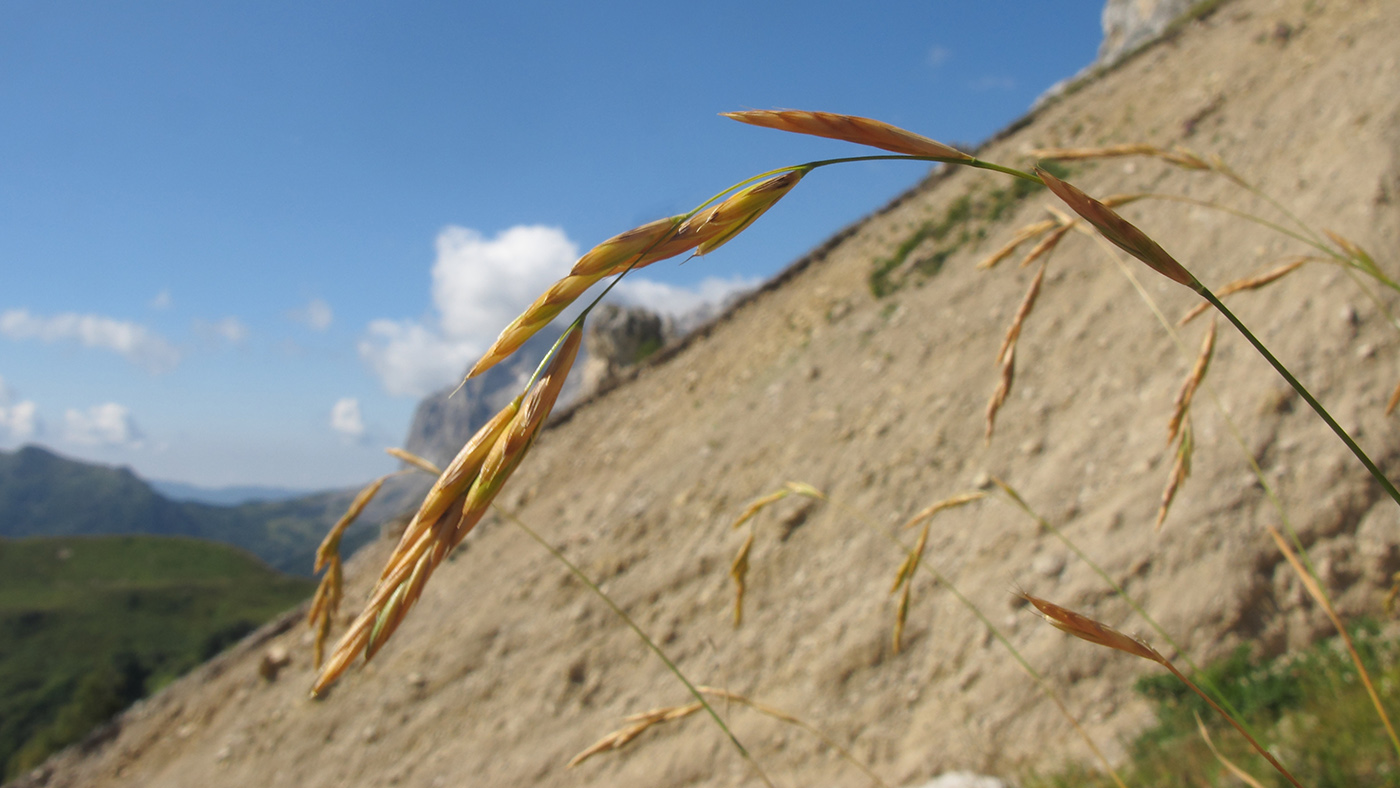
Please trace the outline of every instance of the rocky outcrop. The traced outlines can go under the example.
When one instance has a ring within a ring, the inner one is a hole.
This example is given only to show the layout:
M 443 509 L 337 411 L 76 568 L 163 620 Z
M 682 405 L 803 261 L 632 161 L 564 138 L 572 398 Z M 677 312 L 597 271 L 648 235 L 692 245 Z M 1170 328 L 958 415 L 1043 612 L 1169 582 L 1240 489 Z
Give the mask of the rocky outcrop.
M 1193 4 L 1192 0 L 1108 0 L 1103 11 L 1102 20 L 1104 38 L 1101 44 L 1096 65 L 1107 66 L 1166 31 L 1170 24 L 1187 11 Z
M 582 367 L 582 393 L 586 396 L 612 388 L 621 380 L 627 369 L 642 361 L 664 346 L 673 333 L 672 322 L 653 311 L 640 307 L 603 304 L 590 316 L 585 333 L 585 350 L 587 358 Z
M 515 355 L 458 388 L 455 384 L 431 394 L 419 403 L 405 441 L 405 449 L 444 467 L 450 461 L 477 429 L 511 401 L 519 393 L 546 354 L 561 335 L 561 330 L 549 327 L 527 341 Z

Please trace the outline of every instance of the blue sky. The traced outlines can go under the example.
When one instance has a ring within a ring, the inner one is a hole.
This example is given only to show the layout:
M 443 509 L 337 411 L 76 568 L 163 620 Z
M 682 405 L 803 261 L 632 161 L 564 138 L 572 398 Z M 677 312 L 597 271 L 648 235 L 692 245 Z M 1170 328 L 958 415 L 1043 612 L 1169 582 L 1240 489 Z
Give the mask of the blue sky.
M 381 448 L 400 444 L 420 394 L 451 382 L 515 312 L 591 245 L 639 223 L 686 211 L 729 184 L 778 166 L 858 152 L 853 146 L 747 127 L 716 116 L 731 109 L 790 107 L 877 117 L 947 142 L 978 142 L 1023 113 L 1043 90 L 1092 62 L 1100 39 L 1100 3 L 1062 2 L 615 2 L 90 2 L 8 0 L 0 8 L 0 447 L 39 443 L 76 458 L 131 466 L 143 476 L 209 485 L 350 486 L 394 467 Z M 622 297 L 674 311 L 761 280 L 922 177 L 921 165 L 873 162 L 817 172 L 736 241 L 700 261 L 661 263 L 635 275 Z

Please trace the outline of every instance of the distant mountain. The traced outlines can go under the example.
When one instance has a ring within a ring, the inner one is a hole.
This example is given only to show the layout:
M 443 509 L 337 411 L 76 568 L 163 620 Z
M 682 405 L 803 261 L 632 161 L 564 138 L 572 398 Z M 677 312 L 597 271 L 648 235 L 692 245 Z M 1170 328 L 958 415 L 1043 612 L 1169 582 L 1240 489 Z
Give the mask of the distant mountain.
M 267 486 L 241 486 L 207 487 L 179 482 L 147 479 L 146 482 L 157 492 L 167 498 L 177 501 L 195 502 L 218 505 L 234 505 L 270 501 L 282 501 L 311 496 L 320 491 Z
M 562 330 L 550 325 L 527 341 L 513 356 L 458 388 L 455 383 L 425 397 L 418 405 L 406 439 L 404 448 L 443 467 L 450 462 L 475 431 L 518 395 L 533 374 L 538 365 L 562 334 Z M 571 393 L 567 387 L 563 399 Z
M 330 491 L 283 501 L 267 501 L 228 506 L 170 500 L 128 469 L 73 461 L 33 445 L 11 452 L 0 452 L 0 537 L 65 536 L 109 534 L 145 534 L 194 537 L 233 545 L 247 550 L 279 570 L 309 576 L 315 549 L 327 530 L 339 518 L 355 494 L 355 490 Z M 348 553 L 377 534 L 377 522 L 397 513 L 416 484 L 404 482 L 393 488 L 397 495 L 388 495 L 350 530 L 342 547 Z
M 243 550 L 193 539 L 145 536 L 0 539 L 0 779 L 16 776 L 83 735 L 121 709 L 216 654 L 274 616 L 309 596 L 312 581 L 279 573 Z

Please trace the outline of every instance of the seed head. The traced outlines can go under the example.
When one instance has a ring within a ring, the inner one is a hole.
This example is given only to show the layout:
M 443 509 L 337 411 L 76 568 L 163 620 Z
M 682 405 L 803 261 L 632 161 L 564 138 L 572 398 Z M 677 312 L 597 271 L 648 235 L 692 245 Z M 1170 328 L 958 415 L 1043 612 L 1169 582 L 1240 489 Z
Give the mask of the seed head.
M 972 161 L 973 157 L 947 145 L 880 121 L 862 117 L 832 113 L 791 110 L 757 110 L 721 114 L 725 117 L 752 125 L 846 141 L 907 155 L 936 158 L 952 162 Z
M 1072 185 L 1037 167 L 1035 171 L 1047 187 L 1072 209 L 1092 225 L 1107 239 L 1158 272 L 1177 282 L 1193 289 L 1200 288 L 1198 281 L 1180 264 L 1147 235 L 1102 203 L 1090 197 Z

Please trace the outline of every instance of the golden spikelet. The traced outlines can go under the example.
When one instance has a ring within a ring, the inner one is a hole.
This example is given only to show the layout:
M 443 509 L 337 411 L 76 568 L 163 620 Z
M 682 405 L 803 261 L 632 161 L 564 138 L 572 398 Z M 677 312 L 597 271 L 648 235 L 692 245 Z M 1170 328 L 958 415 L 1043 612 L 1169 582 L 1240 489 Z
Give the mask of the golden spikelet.
M 1028 155 L 1035 158 L 1065 161 L 1123 157 L 1128 156 L 1146 156 L 1158 158 L 1188 169 L 1199 170 L 1211 169 L 1210 165 L 1195 154 L 1181 147 L 1169 150 L 1146 144 L 1122 144 L 1118 145 L 1089 148 L 1051 148 L 1031 150 Z
M 965 505 L 986 497 L 986 493 L 979 491 L 962 493 L 939 501 L 921 510 L 913 516 L 903 525 L 901 529 L 906 530 L 931 518 L 941 511 Z
M 1256 276 L 1234 280 L 1224 285 L 1215 293 L 1221 298 L 1240 291 L 1257 289 L 1280 279 L 1314 258 L 1310 256 L 1302 256 L 1294 259 Z M 1177 323 L 1178 327 L 1183 326 L 1210 308 L 1209 302 L 1202 302 L 1191 309 Z
M 441 475 L 441 470 L 431 462 L 421 456 L 411 453 L 404 449 L 391 447 L 385 449 L 385 452 L 392 456 L 436 477 Z
M 1049 189 L 1073 210 L 1091 224 L 1108 240 L 1163 275 L 1194 290 L 1200 286 L 1196 279 L 1180 264 L 1147 235 L 1104 204 L 1090 197 L 1072 185 L 1037 167 L 1035 172 Z
M 1332 622 L 1347 649 L 1359 676 L 1391 740 L 1400 749 L 1400 739 L 1395 730 L 1376 690 L 1369 674 L 1342 619 L 1314 576 L 1305 567 L 1288 543 L 1274 526 L 1268 524 L 1267 529 L 1270 535 L 1302 583 L 1309 594 L 1324 611 Z
M 902 587 L 903 591 L 897 610 L 892 637 L 894 654 L 900 653 L 902 646 L 902 639 L 906 624 L 911 598 L 911 591 L 915 574 L 925 549 L 932 524 L 925 523 L 915 547 L 908 553 L 898 570 L 889 593 L 893 593 Z
M 743 606 L 746 587 L 746 579 L 749 567 L 749 557 L 755 536 L 752 529 L 731 564 L 730 573 L 736 587 L 736 594 L 733 615 L 733 625 L 736 629 L 742 624 Z
M 841 140 L 907 155 L 933 158 L 954 162 L 974 161 L 974 157 L 939 142 L 877 120 L 855 116 L 834 113 L 791 110 L 756 110 L 752 111 L 721 113 L 725 117 L 752 125 L 790 132 Z
M 643 267 L 693 250 L 698 254 L 705 254 L 726 243 L 749 226 L 798 184 L 807 170 L 797 168 L 740 190 L 719 203 L 688 218 L 672 217 L 655 221 L 620 234 L 594 247 L 577 261 L 567 276 L 556 282 L 508 325 L 468 373 L 467 379 L 477 376 L 509 356 L 595 284 L 607 277 Z
M 1388 416 L 1392 414 L 1392 413 L 1400 403 L 1400 384 L 1397 385 L 1390 396 L 1385 408 L 1384 415 Z
M 1178 437 L 1182 422 L 1190 408 L 1195 393 L 1207 372 L 1212 359 L 1216 338 L 1216 322 L 1212 321 L 1203 340 L 1198 356 L 1192 370 L 1183 383 L 1174 401 L 1174 409 L 1168 424 L 1168 446 Z
M 995 359 L 998 364 L 1006 363 L 1006 359 L 1018 341 L 1024 323 L 1033 309 L 1041 289 L 1044 277 L 1046 266 L 1042 264 L 1032 281 L 1015 314 L 1012 322 L 1000 346 Z
M 319 572 L 324 568 L 328 568 L 314 594 L 307 618 L 308 626 L 316 631 L 314 646 L 313 665 L 319 668 L 324 654 L 324 646 L 328 638 L 334 617 L 338 612 L 343 593 L 343 578 L 342 561 L 339 550 L 340 544 L 346 530 L 355 521 L 378 492 L 389 476 L 384 476 L 372 482 L 360 491 L 340 519 L 332 526 L 316 551 L 313 572 Z
M 827 500 L 826 494 L 813 486 L 804 482 L 790 481 L 785 484 L 785 488 L 793 494 L 824 501 Z
M 1000 346 L 995 359 L 1001 366 L 1001 375 L 997 387 L 987 405 L 985 439 L 989 444 L 994 431 L 996 415 L 1010 393 L 1014 380 L 1015 350 L 1024 322 L 1031 312 L 1040 292 L 1045 272 L 1046 266 L 1043 262 L 1026 293 Z
M 789 487 L 785 487 L 774 492 L 756 499 L 749 504 L 731 526 L 731 530 L 737 529 L 747 522 L 764 508 L 785 498 L 793 492 Z
M 1073 227 L 1072 223 L 1065 223 L 1056 228 L 1049 233 L 1029 251 L 1019 264 L 1019 268 L 1025 268 L 1037 260 L 1051 252 Z
M 703 704 L 697 701 L 686 705 L 660 708 L 630 716 L 624 719 L 630 724 L 604 737 L 572 758 L 568 763 L 568 767 L 575 767 L 594 755 L 622 748 L 646 730 L 654 726 L 689 716 L 703 708 Z
M 313 697 L 322 694 L 350 665 L 361 651 L 368 660 L 386 643 L 417 599 L 434 570 L 477 524 L 500 489 L 528 451 L 555 402 L 580 348 L 582 323 L 575 323 L 561 340 L 548 365 L 523 397 L 516 399 L 479 430 L 435 482 L 390 557 L 362 612 L 343 636 L 312 687 Z
M 1043 599 L 1027 594 L 1021 594 L 1023 598 L 1032 604 L 1048 622 L 1057 628 L 1085 641 L 1120 651 L 1168 666 L 1168 661 L 1150 646 L 1103 623 L 1074 612 Z
M 989 400 L 986 409 L 986 421 L 985 440 L 989 444 L 994 431 L 996 415 L 1008 397 L 1014 381 L 1014 364 L 1015 348 L 1014 343 L 1006 353 L 1001 369 L 1001 374 L 998 385 Z
M 1154 526 L 1155 530 L 1160 530 L 1179 489 L 1191 472 L 1191 460 L 1194 447 L 1194 439 L 1189 416 L 1184 421 L 1179 433 L 1179 441 L 1172 470 L 1162 496 Z
M 1056 228 L 1059 222 L 1053 218 L 1032 223 L 1021 227 L 1008 242 L 975 265 L 978 270 L 986 270 L 991 268 L 1014 253 L 1019 246 L 1024 243 Z
M 1211 738 L 1198 712 L 1193 712 L 1196 721 L 1199 734 L 1211 752 L 1222 765 L 1231 773 L 1251 788 L 1265 788 L 1262 784 L 1251 775 L 1235 764 L 1220 752 Z

